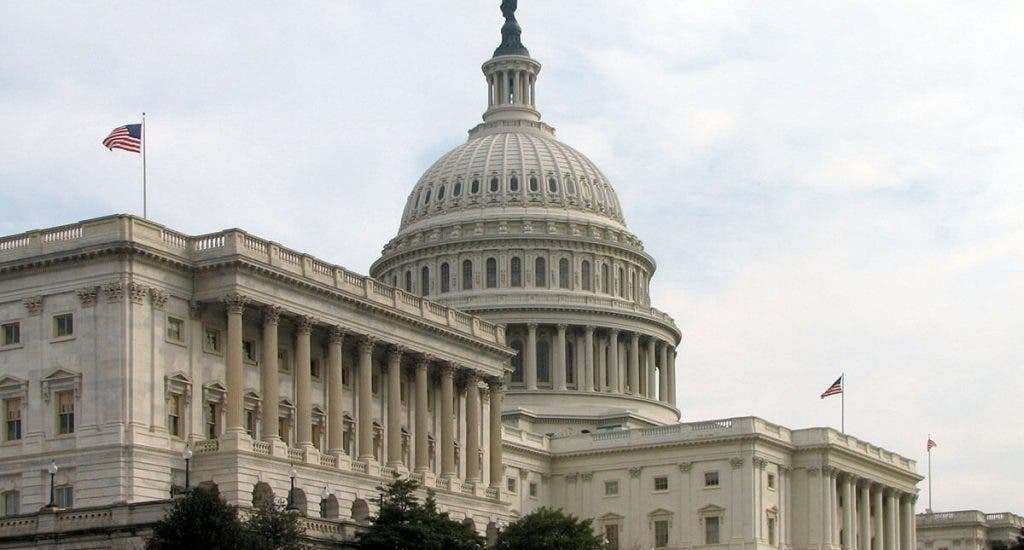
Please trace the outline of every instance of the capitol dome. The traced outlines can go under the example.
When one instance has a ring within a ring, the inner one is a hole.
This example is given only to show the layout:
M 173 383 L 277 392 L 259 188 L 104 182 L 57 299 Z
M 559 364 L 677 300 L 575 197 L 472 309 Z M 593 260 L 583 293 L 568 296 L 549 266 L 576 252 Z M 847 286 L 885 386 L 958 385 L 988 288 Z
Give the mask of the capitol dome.
M 513 2 L 505 2 L 501 45 L 482 67 L 487 83 L 487 105 L 482 122 L 468 131 L 468 140 L 441 157 L 420 177 L 407 198 L 398 234 L 384 246 L 381 257 L 370 267 L 371 275 L 409 294 L 422 296 L 506 326 L 506 343 L 518 352 L 509 370 L 506 404 L 546 431 L 564 433 L 619 427 L 651 426 L 676 422 L 675 351 L 682 335 L 671 318 L 651 305 L 650 284 L 657 265 L 638 238 L 627 230 L 621 204 L 607 177 L 585 155 L 556 139 L 554 129 L 541 120 L 534 93 L 541 66 L 522 45 Z

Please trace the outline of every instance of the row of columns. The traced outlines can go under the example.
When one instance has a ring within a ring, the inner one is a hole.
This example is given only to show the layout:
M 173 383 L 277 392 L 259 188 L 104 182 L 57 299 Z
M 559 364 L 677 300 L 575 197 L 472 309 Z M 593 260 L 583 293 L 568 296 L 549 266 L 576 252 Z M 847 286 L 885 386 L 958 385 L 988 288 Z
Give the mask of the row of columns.
M 427 404 L 430 366 L 440 365 L 440 413 L 441 476 L 455 477 L 457 473 L 454 456 L 455 428 L 454 399 L 456 366 L 419 354 L 414 370 L 415 390 L 415 471 L 429 471 Z M 246 433 L 244 425 L 243 312 L 249 301 L 244 295 L 233 294 L 224 298 L 227 313 L 226 372 L 227 390 L 226 433 L 238 435 Z M 295 315 L 295 367 L 293 371 L 295 386 L 296 446 L 312 447 L 312 420 L 310 336 L 315 320 L 307 316 Z M 358 461 L 373 461 L 372 358 L 375 347 L 382 344 L 370 335 L 358 336 L 357 393 L 357 425 Z M 330 326 L 327 364 L 327 390 L 328 453 L 343 455 L 343 438 L 342 347 L 348 331 L 340 326 Z M 391 344 L 387 350 L 386 374 L 387 394 L 387 453 L 390 466 L 401 468 L 401 380 L 403 348 Z M 465 372 L 467 392 L 466 421 L 466 479 L 480 482 L 482 474 L 477 459 L 481 446 L 480 375 L 471 369 L 459 369 Z M 264 395 L 277 395 L 279 386 L 278 363 L 278 327 L 282 311 L 279 306 L 263 306 L 262 347 L 260 379 Z M 501 411 L 503 391 L 501 379 L 490 376 L 487 380 L 490 397 L 490 482 L 493 487 L 502 485 Z M 262 407 L 263 440 L 280 443 L 277 407 Z
M 530 71 L 523 69 L 515 70 L 499 70 L 492 73 L 489 78 L 488 106 L 504 104 L 522 104 L 535 107 L 535 83 L 536 77 Z
M 823 545 L 840 546 L 845 550 L 915 550 L 916 532 L 914 509 L 916 496 L 852 474 L 825 467 L 822 474 L 823 486 Z
M 553 343 L 553 369 L 551 373 L 553 389 L 562 391 L 567 390 L 568 369 L 577 369 L 576 385 L 581 391 L 594 392 L 623 393 L 657 399 L 676 407 L 675 348 L 668 342 L 636 332 L 627 332 L 612 328 L 598 332 L 595 326 L 572 327 L 572 335 L 568 324 L 557 324 L 555 328 Z M 526 326 L 526 340 L 523 347 L 524 382 L 527 390 L 538 389 L 537 366 L 537 345 L 539 324 L 529 322 Z M 570 337 L 575 339 L 574 345 L 575 365 L 568 364 L 566 353 L 566 342 Z M 626 379 L 620 381 L 620 349 L 622 345 L 626 346 Z M 641 364 L 641 340 L 646 350 L 645 361 Z

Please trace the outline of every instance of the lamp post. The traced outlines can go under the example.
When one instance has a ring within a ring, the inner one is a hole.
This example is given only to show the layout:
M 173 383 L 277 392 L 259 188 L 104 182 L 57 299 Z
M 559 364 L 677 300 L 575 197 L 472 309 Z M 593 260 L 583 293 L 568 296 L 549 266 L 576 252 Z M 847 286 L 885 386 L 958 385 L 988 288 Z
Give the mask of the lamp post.
M 50 466 L 49 464 L 48 470 L 50 477 L 50 493 L 49 504 L 46 506 L 49 508 L 55 508 L 55 477 L 59 469 L 54 460 L 52 460 Z
M 185 464 L 185 491 L 188 492 L 190 488 L 190 462 L 193 456 L 193 452 L 189 446 L 186 446 L 183 451 L 182 456 L 184 460 Z
M 288 502 L 286 508 L 287 511 L 297 511 L 294 504 L 294 500 L 295 480 L 297 476 L 297 472 L 294 466 L 292 466 L 289 471 L 290 483 L 290 489 L 288 495 Z
M 326 518 L 327 510 L 327 500 L 330 495 L 329 487 L 325 485 L 321 493 L 321 502 L 320 506 L 321 518 Z

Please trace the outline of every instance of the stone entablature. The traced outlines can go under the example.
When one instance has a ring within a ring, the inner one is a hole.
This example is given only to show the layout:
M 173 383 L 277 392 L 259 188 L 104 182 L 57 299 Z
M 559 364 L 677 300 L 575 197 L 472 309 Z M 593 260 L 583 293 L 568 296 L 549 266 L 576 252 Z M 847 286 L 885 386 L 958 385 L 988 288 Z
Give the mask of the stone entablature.
M 97 254 L 134 247 L 137 252 L 177 261 L 187 268 L 208 269 L 226 263 L 250 262 L 253 267 L 266 269 L 279 275 L 293 277 L 295 282 L 328 290 L 338 297 L 456 334 L 480 344 L 504 347 L 504 328 L 449 307 L 426 300 L 376 280 L 235 229 L 199 236 L 189 236 L 132 215 L 114 215 L 54 228 L 33 231 L 0 238 L 0 273 L 11 272 Z M 146 289 L 130 292 L 133 300 L 142 300 Z

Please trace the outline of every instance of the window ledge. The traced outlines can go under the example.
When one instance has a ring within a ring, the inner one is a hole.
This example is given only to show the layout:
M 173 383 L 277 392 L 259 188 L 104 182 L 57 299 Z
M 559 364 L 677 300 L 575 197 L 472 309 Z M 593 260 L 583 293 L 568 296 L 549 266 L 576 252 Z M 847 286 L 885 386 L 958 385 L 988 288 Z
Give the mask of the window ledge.
M 58 343 L 70 341 L 76 339 L 76 335 L 67 335 L 69 336 L 64 336 L 52 338 L 49 341 L 49 343 Z
M 182 341 L 177 341 L 169 338 L 165 338 L 165 342 L 178 346 L 185 348 L 189 348 L 186 342 Z
M 0 346 L 0 352 L 5 351 L 20 349 L 24 348 L 24 344 L 22 343 L 18 343 L 16 344 L 12 344 L 8 345 Z
M 207 354 L 218 356 L 224 356 L 224 351 L 212 350 L 208 348 L 203 348 L 203 352 Z
M 6 440 L 0 443 L 0 447 L 20 447 L 23 443 L 23 439 L 17 439 L 15 440 Z
M 707 485 L 703 487 L 703 490 L 716 490 L 721 488 L 721 487 L 720 483 L 719 485 L 711 485 L 709 486 Z

